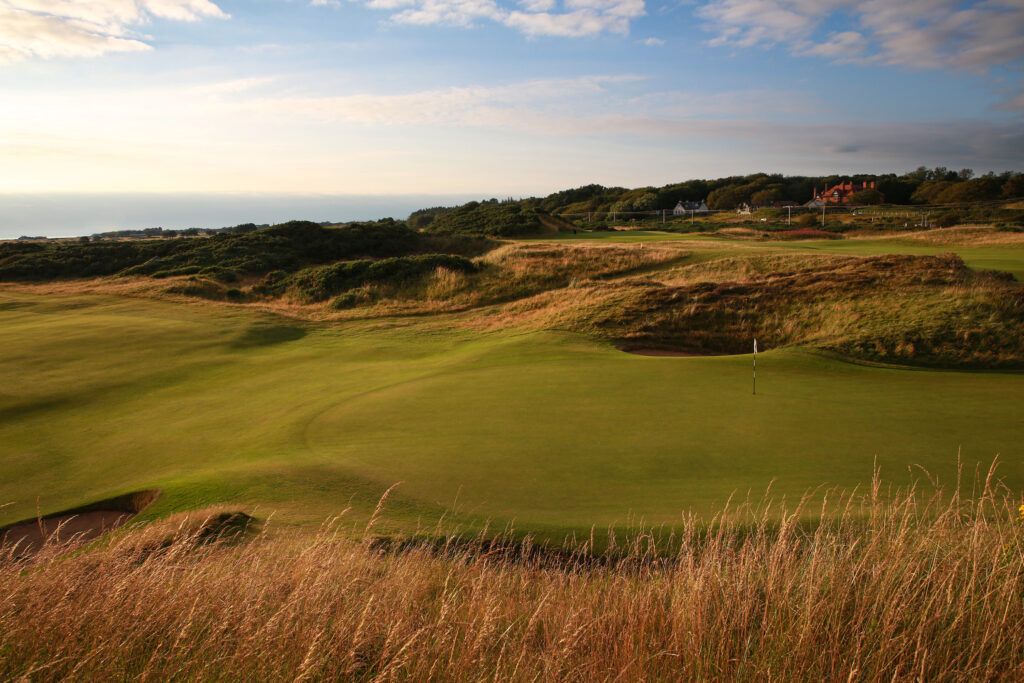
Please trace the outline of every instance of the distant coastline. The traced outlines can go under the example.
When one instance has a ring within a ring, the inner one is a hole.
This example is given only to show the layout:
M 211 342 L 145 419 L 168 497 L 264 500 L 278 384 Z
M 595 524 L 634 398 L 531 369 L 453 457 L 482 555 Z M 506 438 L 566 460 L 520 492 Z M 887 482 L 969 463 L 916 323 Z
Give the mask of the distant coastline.
M 376 219 L 389 216 L 402 220 L 415 210 L 435 206 L 456 205 L 486 196 L 473 194 L 433 195 L 426 194 L 378 195 L 325 195 L 158 193 L 90 194 L 62 193 L 8 194 L 0 193 L 0 239 L 15 239 L 21 236 L 72 237 L 116 230 L 130 230 L 162 227 L 166 229 L 217 228 L 245 223 L 272 224 L 294 219 L 337 222 Z

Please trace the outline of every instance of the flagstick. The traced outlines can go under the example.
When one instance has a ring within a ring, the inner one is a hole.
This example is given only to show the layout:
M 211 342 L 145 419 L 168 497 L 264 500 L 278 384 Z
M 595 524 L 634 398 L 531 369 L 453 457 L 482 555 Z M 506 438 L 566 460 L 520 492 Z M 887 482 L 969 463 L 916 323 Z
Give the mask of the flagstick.
M 753 390 L 752 394 L 756 396 L 756 357 L 757 349 L 756 338 L 754 341 L 753 367 Z

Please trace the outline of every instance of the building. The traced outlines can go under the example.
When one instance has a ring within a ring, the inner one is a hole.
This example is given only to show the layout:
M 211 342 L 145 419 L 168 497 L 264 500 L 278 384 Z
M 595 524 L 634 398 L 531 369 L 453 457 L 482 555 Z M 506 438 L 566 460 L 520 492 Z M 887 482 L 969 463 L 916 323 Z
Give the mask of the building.
M 691 213 L 708 213 L 709 209 L 704 200 L 699 201 L 701 202 L 689 202 L 679 201 L 673 211 L 673 216 L 683 216 Z
M 851 181 L 849 182 L 841 182 L 830 188 L 826 187 L 820 194 L 817 188 L 814 189 L 814 198 L 805 206 L 821 206 L 829 204 L 844 205 L 852 203 L 852 197 L 855 193 L 867 190 L 877 190 L 876 181 L 869 182 L 865 181 L 859 185 Z

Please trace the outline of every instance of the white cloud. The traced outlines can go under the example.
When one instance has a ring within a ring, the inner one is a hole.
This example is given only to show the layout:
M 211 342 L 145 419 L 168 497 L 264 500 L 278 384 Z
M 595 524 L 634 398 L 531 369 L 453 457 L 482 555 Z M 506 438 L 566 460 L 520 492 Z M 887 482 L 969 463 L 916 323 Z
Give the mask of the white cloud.
M 244 106 L 249 111 L 284 117 L 299 115 L 325 123 L 344 122 L 374 125 L 408 125 L 469 126 L 523 130 L 538 133 L 561 131 L 564 127 L 560 121 L 570 121 L 562 108 L 566 99 L 576 100 L 591 95 L 607 98 L 610 85 L 638 80 L 636 76 L 590 76 L 567 79 L 547 79 L 527 81 L 498 86 L 455 87 L 400 94 L 378 94 L 368 93 L 331 97 L 292 97 L 270 98 L 247 102 Z
M 0 0 L 0 63 L 16 61 L 31 57 L 92 57 L 111 52 L 143 51 L 150 49 L 145 36 L 137 33 L 136 28 L 150 22 L 154 17 L 189 22 L 210 18 L 228 18 L 226 14 L 210 0 Z
M 663 40 L 655 37 L 651 37 L 641 41 L 644 45 L 649 46 L 663 46 L 666 42 Z
M 863 35 L 854 31 L 845 31 L 831 34 L 824 42 L 809 45 L 805 47 L 796 49 L 797 54 L 808 56 L 815 56 L 838 60 L 852 58 L 862 54 L 866 48 L 866 41 Z
M 1000 65 L 1019 66 L 1024 60 L 1024 3 L 1020 0 L 979 0 L 966 4 L 960 0 L 863 0 L 851 3 L 841 0 L 708 0 L 696 13 L 708 22 L 707 28 L 717 35 L 709 42 L 713 45 L 761 46 L 786 45 L 794 54 L 818 56 L 839 60 L 855 59 L 873 63 L 905 65 L 922 68 L 955 68 L 978 71 Z M 834 31 L 823 37 L 819 35 L 829 21 L 853 21 L 859 30 Z
M 443 25 L 469 27 L 481 20 L 494 22 L 517 30 L 530 37 L 545 36 L 576 37 L 589 36 L 605 33 L 628 34 L 631 21 L 646 14 L 644 0 L 516 0 L 509 4 L 491 0 L 354 0 L 369 8 L 391 12 L 389 18 L 393 23 L 420 25 Z M 337 4 L 336 0 L 311 0 L 313 5 Z

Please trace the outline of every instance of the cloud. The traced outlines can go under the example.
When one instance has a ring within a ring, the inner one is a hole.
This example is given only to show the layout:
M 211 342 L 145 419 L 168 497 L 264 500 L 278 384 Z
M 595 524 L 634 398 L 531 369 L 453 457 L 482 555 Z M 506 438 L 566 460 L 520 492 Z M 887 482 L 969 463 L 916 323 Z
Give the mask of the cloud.
M 941 122 L 841 121 L 793 122 L 790 113 L 820 110 L 823 105 L 804 93 L 763 91 L 705 92 L 667 92 L 655 97 L 619 97 L 619 85 L 639 77 L 592 76 L 583 78 L 535 80 L 494 87 L 447 88 L 394 95 L 362 94 L 328 98 L 270 99 L 244 105 L 247 111 L 281 115 L 286 121 L 296 112 L 329 126 L 348 122 L 365 125 L 442 127 L 459 132 L 474 128 L 569 139 L 592 136 L 610 140 L 647 139 L 647 144 L 743 146 L 749 153 L 763 159 L 767 155 L 777 155 L 779 160 L 798 158 L 830 159 L 836 163 L 889 164 L 947 163 L 947 158 L 967 166 L 1000 167 L 1024 158 L 1024 133 L 1018 125 L 971 120 Z M 777 120 L 766 120 L 772 112 L 780 115 Z
M 570 121 L 572 117 L 564 111 L 565 100 L 578 101 L 588 96 L 609 97 L 609 85 L 639 80 L 636 76 L 599 76 L 564 79 L 541 79 L 496 86 L 455 87 L 398 94 L 376 94 L 368 93 L 331 97 L 291 97 L 269 98 L 248 102 L 242 106 L 251 111 L 286 117 L 298 115 L 326 123 L 346 122 L 372 125 L 407 126 L 411 125 L 462 126 L 523 130 L 535 133 L 555 132 L 563 129 L 562 121 Z
M 793 54 L 825 57 L 839 61 L 856 61 L 923 68 L 952 68 L 974 71 L 984 71 L 994 66 L 1020 66 L 1024 59 L 1024 3 L 1019 0 L 976 0 L 970 3 L 954 0 L 861 0 L 852 3 L 841 0 L 709 0 L 696 11 L 707 23 L 706 28 L 716 35 L 709 41 L 711 45 L 759 46 L 785 45 Z M 820 35 L 829 25 L 853 23 L 858 30 L 833 31 L 824 37 Z
M 1006 99 L 995 106 L 996 109 L 1010 111 L 1020 111 L 1024 112 L 1024 92 L 1023 92 Z
M 210 0 L 0 0 L 0 63 L 17 61 L 32 57 L 93 57 L 112 52 L 144 51 L 151 49 L 144 36 L 136 33 L 136 27 L 147 24 L 154 18 L 191 22 L 207 18 L 228 18 L 226 14 Z
M 783 171 L 910 168 L 923 164 L 998 170 L 1015 167 L 1024 156 L 1024 131 L 1018 123 L 965 120 L 940 122 L 879 120 L 862 122 L 838 118 L 812 95 L 800 91 L 664 92 L 645 97 L 636 94 L 637 76 L 594 75 L 392 93 L 352 92 L 331 96 L 295 96 L 295 79 L 282 77 L 245 79 L 185 85 L 152 84 L 144 88 L 111 86 L 101 94 L 86 86 L 47 90 L 29 86 L 9 88 L 0 99 L 0 160 L 0 183 L 10 189 L 244 190 L 314 192 L 379 192 L 381 187 L 411 187 L 436 193 L 471 188 L 531 187 L 541 181 L 552 188 L 595 181 L 636 186 L 651 183 L 652 172 L 666 179 L 742 173 L 761 168 Z
M 515 29 L 529 37 L 547 36 L 574 37 L 592 36 L 606 32 L 627 35 L 632 21 L 646 14 L 644 0 L 518 0 L 513 4 L 504 4 L 494 0 L 354 0 L 371 9 L 391 12 L 388 20 L 397 24 L 426 25 L 441 25 L 469 27 L 480 21 L 489 21 Z M 336 0 L 311 0 L 313 5 L 337 4 Z
M 644 45 L 649 46 L 663 46 L 666 42 L 663 40 L 655 37 L 651 37 L 641 41 Z
M 838 60 L 848 59 L 861 55 L 866 48 L 866 41 L 863 35 L 854 31 L 845 31 L 832 34 L 823 42 L 796 49 L 797 54 L 805 56 L 815 56 Z
M 834 162 L 902 166 L 923 163 L 961 163 L 965 166 L 1002 168 L 1024 157 L 1024 131 L 1017 125 L 971 120 L 936 122 L 822 120 L 826 106 L 807 93 L 758 90 L 722 92 L 666 92 L 640 97 L 625 95 L 621 85 L 640 79 L 636 76 L 592 76 L 579 78 L 533 80 L 492 87 L 477 86 L 428 90 L 399 94 L 364 93 L 337 97 L 265 98 L 239 103 L 239 111 L 292 123 L 296 115 L 328 128 L 349 124 L 395 128 L 426 126 L 462 134 L 471 129 L 556 138 L 598 137 L 605 140 L 647 140 L 637 144 L 743 146 L 747 153 L 761 159 L 775 154 L 781 163 L 801 158 L 830 159 Z M 793 121 L 793 113 L 805 114 L 817 113 L 816 121 Z

